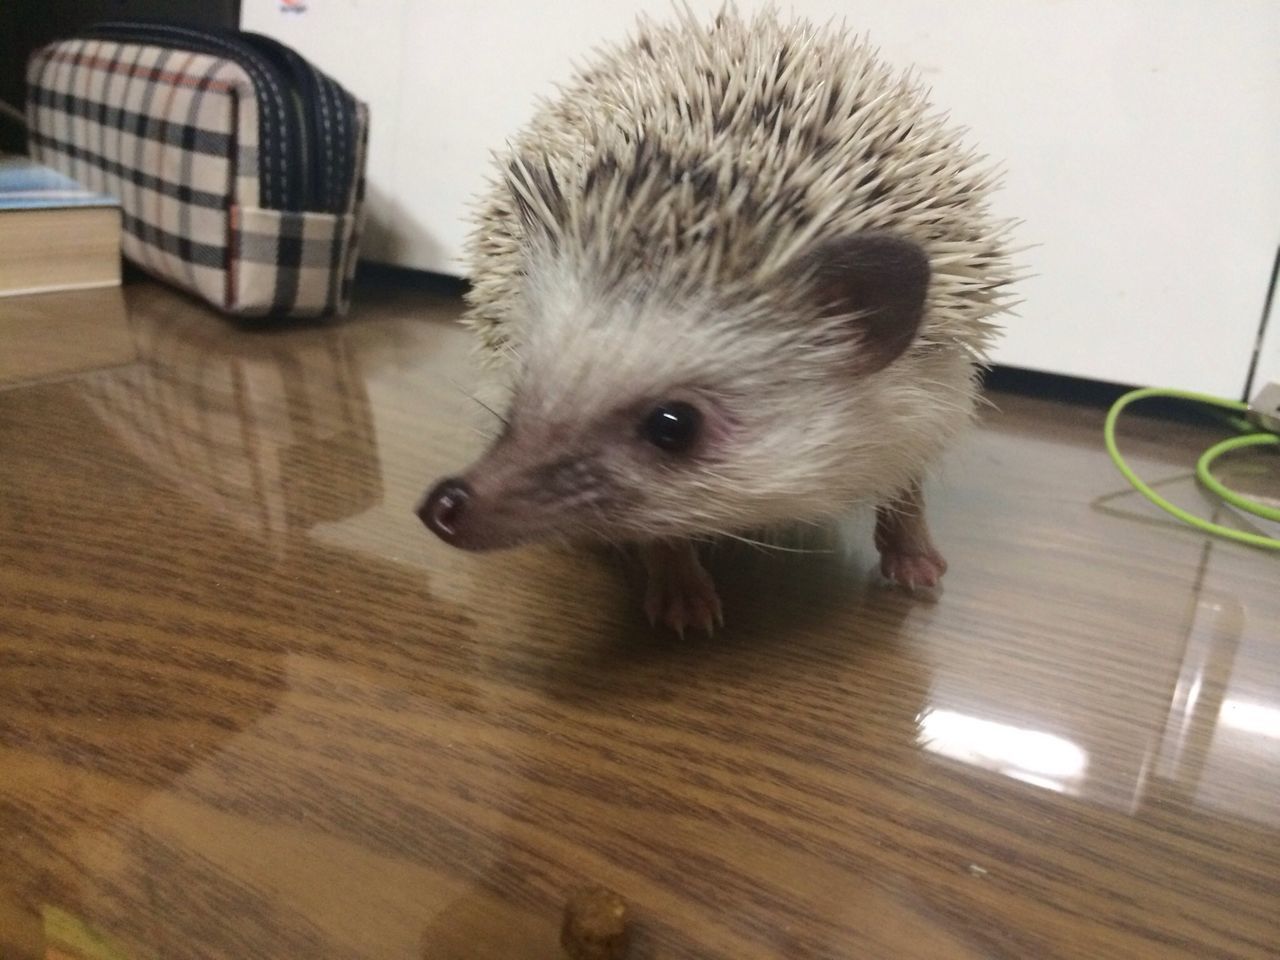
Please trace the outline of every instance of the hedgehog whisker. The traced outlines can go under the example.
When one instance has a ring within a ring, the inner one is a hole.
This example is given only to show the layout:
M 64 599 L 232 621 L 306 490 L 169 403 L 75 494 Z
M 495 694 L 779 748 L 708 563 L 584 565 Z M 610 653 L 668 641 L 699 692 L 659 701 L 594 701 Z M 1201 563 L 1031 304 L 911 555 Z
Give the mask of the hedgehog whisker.
M 494 417 L 505 427 L 509 425 L 507 419 L 473 393 L 466 389 L 457 381 L 453 378 L 446 375 L 446 378 L 453 387 L 466 397 L 474 402 Z
M 713 536 L 727 538 L 762 550 L 793 554 L 830 554 L 834 552 L 827 549 L 811 549 L 774 544 L 721 530 L 712 530 L 708 532 Z

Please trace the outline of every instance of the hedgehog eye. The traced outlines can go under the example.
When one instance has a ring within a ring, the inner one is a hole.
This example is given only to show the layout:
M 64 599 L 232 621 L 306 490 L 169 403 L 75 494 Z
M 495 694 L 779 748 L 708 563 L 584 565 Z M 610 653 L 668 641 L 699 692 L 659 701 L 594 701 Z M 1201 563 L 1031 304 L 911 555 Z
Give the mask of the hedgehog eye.
M 672 453 L 683 453 L 690 449 L 698 438 L 702 424 L 702 415 L 697 408 L 686 402 L 674 401 L 660 404 L 652 409 L 646 416 L 642 424 L 641 434 L 646 440 L 662 450 Z

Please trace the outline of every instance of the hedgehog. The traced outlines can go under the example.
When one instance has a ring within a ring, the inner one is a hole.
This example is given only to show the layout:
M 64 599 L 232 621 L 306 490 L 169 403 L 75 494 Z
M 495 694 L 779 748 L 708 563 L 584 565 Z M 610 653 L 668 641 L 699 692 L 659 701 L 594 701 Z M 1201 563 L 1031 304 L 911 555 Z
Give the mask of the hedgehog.
M 508 378 L 509 401 L 498 438 L 467 471 L 436 483 L 416 509 L 426 526 L 450 545 L 474 551 L 554 539 L 633 545 L 648 575 L 643 606 L 652 623 L 709 630 L 723 622 L 721 602 L 698 553 L 702 542 L 837 520 L 860 506 L 876 509 L 875 540 L 883 576 L 910 589 L 935 586 L 947 568 L 927 526 L 921 481 L 972 416 L 999 316 L 1011 306 L 1011 226 L 988 208 L 1000 173 L 931 102 L 916 74 L 889 68 L 869 42 L 842 25 L 783 18 L 772 6 L 747 19 L 730 5 L 705 24 L 686 7 L 663 24 L 642 17 L 626 41 L 601 48 L 497 156 L 497 173 L 477 204 L 465 318 L 485 358 Z

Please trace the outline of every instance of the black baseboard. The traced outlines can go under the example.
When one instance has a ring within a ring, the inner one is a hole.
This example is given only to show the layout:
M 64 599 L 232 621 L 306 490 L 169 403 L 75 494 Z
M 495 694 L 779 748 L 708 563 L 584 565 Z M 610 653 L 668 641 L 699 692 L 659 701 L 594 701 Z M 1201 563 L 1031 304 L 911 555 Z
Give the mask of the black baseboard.
M 1122 395 L 1135 388 L 1130 386 L 1013 367 L 997 365 L 992 367 L 984 376 L 984 385 L 989 391 L 1039 397 L 1073 404 L 1106 408 Z
M 357 282 L 375 285 L 391 285 L 411 290 L 421 290 L 441 295 L 451 295 L 462 296 L 469 288 L 469 283 L 464 279 L 454 276 L 411 268 L 371 262 L 362 260 L 358 265 Z

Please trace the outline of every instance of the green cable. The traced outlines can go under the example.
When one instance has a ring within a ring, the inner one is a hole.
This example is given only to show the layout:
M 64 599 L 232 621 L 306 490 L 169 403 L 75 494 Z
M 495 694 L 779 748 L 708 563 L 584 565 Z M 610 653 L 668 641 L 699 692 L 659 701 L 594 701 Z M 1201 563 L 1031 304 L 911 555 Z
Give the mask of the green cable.
M 1226 527 L 1196 516 L 1166 500 L 1138 477 L 1121 456 L 1115 438 L 1115 428 L 1120 413 L 1133 402 L 1152 397 L 1160 397 L 1203 403 L 1240 414 L 1247 414 L 1250 408 L 1245 403 L 1189 391 L 1154 388 L 1144 388 L 1125 394 L 1116 401 L 1108 412 L 1104 426 L 1104 439 L 1108 453 L 1118 469 L 1134 488 L 1154 504 L 1183 522 L 1205 532 L 1257 547 L 1280 550 L 1280 539 Z M 1197 476 L 1206 487 L 1233 505 L 1261 517 L 1280 520 L 1280 511 L 1248 499 L 1224 486 L 1210 473 L 1210 466 L 1218 456 L 1243 447 L 1266 445 L 1280 445 L 1280 436 L 1268 433 L 1247 433 L 1242 436 L 1228 439 L 1212 447 L 1202 455 L 1197 465 Z M 1235 420 L 1241 431 L 1255 428 L 1241 417 Z
M 1267 433 L 1256 433 L 1225 440 L 1213 446 L 1202 455 L 1197 464 L 1197 477 L 1205 487 L 1225 501 L 1242 510 L 1272 521 L 1280 522 L 1280 508 L 1271 507 L 1249 499 L 1225 486 L 1210 471 L 1211 464 L 1221 455 L 1244 447 L 1268 445 L 1280 445 L 1280 436 Z

